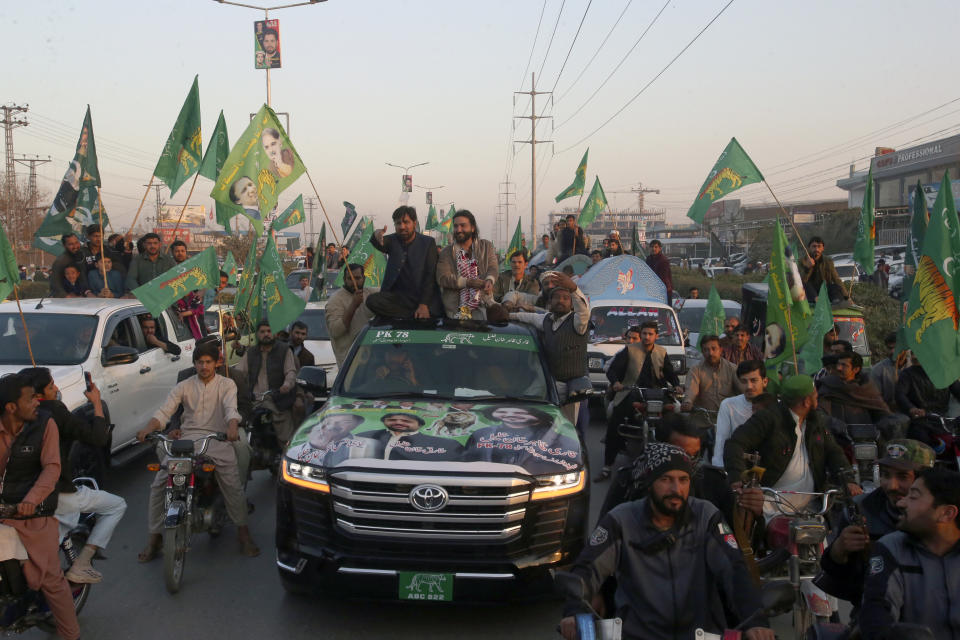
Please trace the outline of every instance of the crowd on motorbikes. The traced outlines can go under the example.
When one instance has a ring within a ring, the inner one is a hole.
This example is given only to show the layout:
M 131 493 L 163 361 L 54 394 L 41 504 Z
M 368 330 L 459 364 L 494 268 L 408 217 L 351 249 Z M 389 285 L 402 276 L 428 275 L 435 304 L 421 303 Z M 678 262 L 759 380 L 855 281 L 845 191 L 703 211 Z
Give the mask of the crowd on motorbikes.
M 572 569 L 556 581 L 567 602 L 559 630 L 565 638 L 592 637 L 595 619 L 619 618 L 623 638 L 773 638 L 769 617 L 792 612 L 796 638 L 960 638 L 960 609 L 950 606 L 960 595 L 960 545 L 960 481 L 952 420 L 945 418 L 951 398 L 960 399 L 960 381 L 947 389 L 935 389 L 920 364 L 907 353 L 894 357 L 896 336 L 887 337 L 888 358 L 865 372 L 862 357 L 832 332 L 826 336 L 822 370 L 813 375 L 791 375 L 773 380 L 760 359 L 723 358 L 736 350 L 737 327 L 728 321 L 727 336 L 702 336 L 700 346 L 705 360 L 687 374 L 686 387 L 681 387 L 652 322 L 630 328 L 624 336 L 625 347 L 609 363 L 604 467 L 593 482 L 610 482 L 597 525 Z M 737 628 L 743 636 L 719 635 Z

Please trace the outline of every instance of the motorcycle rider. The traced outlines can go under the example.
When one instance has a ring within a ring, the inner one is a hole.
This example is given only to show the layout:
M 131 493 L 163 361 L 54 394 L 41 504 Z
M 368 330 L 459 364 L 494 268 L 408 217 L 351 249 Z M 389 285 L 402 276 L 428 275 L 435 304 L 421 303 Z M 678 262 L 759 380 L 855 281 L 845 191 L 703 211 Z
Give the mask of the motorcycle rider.
M 23 573 L 29 588 L 42 591 L 55 619 L 57 632 L 63 640 L 76 640 L 80 634 L 72 593 L 60 565 L 58 526 L 53 516 L 57 501 L 56 483 L 60 473 L 59 434 L 52 419 L 41 420 L 38 411 L 39 402 L 29 378 L 15 374 L 8 374 L 0 379 L 0 473 L 3 477 L 0 499 L 4 504 L 17 505 L 17 517 L 22 519 L 5 519 L 1 523 L 16 530 L 29 558 L 23 563 Z
M 277 341 L 271 331 L 270 323 L 266 320 L 262 320 L 258 323 L 256 333 L 258 348 L 248 348 L 244 356 L 233 369 L 237 374 L 246 378 L 248 388 L 255 398 L 268 391 L 275 392 L 263 399 L 262 405 L 272 412 L 274 429 L 281 444 L 285 446 L 293 435 L 294 427 L 292 409 L 297 395 L 296 378 L 296 362 L 292 351 L 285 342 Z
M 869 559 L 860 619 L 863 640 L 875 640 L 886 637 L 885 633 L 891 625 L 898 622 L 925 625 L 937 639 L 960 637 L 960 608 L 954 604 L 960 601 L 960 502 L 960 473 L 939 468 L 922 469 L 904 497 L 896 503 L 904 512 L 898 524 L 898 531 L 886 535 L 877 542 Z
M 92 567 L 91 562 L 97 552 L 106 548 L 127 507 L 125 500 L 121 497 L 102 490 L 96 490 L 84 485 L 78 487 L 74 485 L 70 453 L 75 442 L 101 449 L 108 447 L 110 442 L 110 428 L 105 418 L 99 389 L 92 382 L 90 390 L 83 393 L 93 406 L 94 416 L 90 422 L 69 411 L 65 404 L 57 398 L 59 390 L 48 368 L 39 367 L 22 369 L 19 373 L 30 380 L 40 401 L 39 411 L 52 417 L 58 428 L 61 463 L 61 471 L 57 486 L 59 493 L 55 515 L 60 522 L 60 536 L 61 540 L 77 524 L 81 513 L 96 513 L 98 517 L 85 545 L 66 574 L 67 580 L 74 583 L 100 583 L 103 575 Z
M 623 638 L 652 640 L 693 637 L 696 628 L 719 634 L 728 626 L 725 606 L 743 621 L 761 608 L 759 593 L 750 578 L 731 531 L 716 508 L 708 502 L 689 496 L 693 466 L 689 457 L 677 447 L 662 443 L 650 443 L 644 452 L 639 481 L 649 485 L 649 495 L 643 499 L 622 504 L 603 517 L 570 572 L 582 578 L 584 588 L 581 597 L 568 599 L 560 626 L 561 634 L 568 640 L 577 639 L 575 615 L 589 611 L 586 605 L 611 575 L 618 579 L 616 615 L 623 619 Z M 747 640 L 773 640 L 774 635 L 763 619 L 744 633 Z
M 859 354 L 851 351 L 840 354 L 837 359 L 836 374 L 824 376 L 817 384 L 819 393 L 818 406 L 829 416 L 847 425 L 854 424 L 876 424 L 885 438 L 896 438 L 904 435 L 907 425 L 907 420 L 891 412 L 878 390 L 869 377 L 862 372 L 863 360 Z
M 940 444 L 931 435 L 930 431 L 939 431 L 940 425 L 934 418 L 928 417 L 928 413 L 935 413 L 942 416 L 948 413 L 951 396 L 960 401 L 960 379 L 944 389 L 936 389 L 923 367 L 915 356 L 911 356 L 912 365 L 901 371 L 896 388 L 896 400 L 899 410 L 907 413 L 911 419 L 908 431 L 908 436 L 932 446 Z
M 619 433 L 619 426 L 632 414 L 634 397 L 629 387 L 633 385 L 643 388 L 663 388 L 668 384 L 679 387 L 679 379 L 671 364 L 664 347 L 656 344 L 659 329 L 656 321 L 647 321 L 640 325 L 640 344 L 627 344 L 611 361 L 606 373 L 608 379 L 615 394 L 611 403 L 612 408 L 607 426 L 603 469 L 595 481 L 602 481 L 609 478 L 617 455 L 624 446 L 623 440 Z
M 714 447 L 712 459 L 712 465 L 723 468 L 723 452 L 726 441 L 733 432 L 737 428 L 753 415 L 754 411 L 753 401 L 766 392 L 769 381 L 764 364 L 762 360 L 745 360 L 738 365 L 736 370 L 737 378 L 743 390 L 742 394 L 725 399 L 721 402 L 718 412 Z
M 866 559 L 862 554 L 869 544 L 896 530 L 898 521 L 902 514 L 896 503 L 905 498 L 919 471 L 934 466 L 935 454 L 931 448 L 916 440 L 891 440 L 886 447 L 886 455 L 878 461 L 880 477 L 879 486 L 869 493 L 859 496 L 855 499 L 866 521 L 867 529 L 850 522 L 847 511 L 843 511 L 834 529 L 840 532 L 823 554 L 821 562 L 822 578 L 818 578 L 818 586 L 828 593 L 859 606 L 863 593 L 863 579 L 866 573 Z
M 240 414 L 237 410 L 236 385 L 232 380 L 216 374 L 216 365 L 220 355 L 217 343 L 202 342 L 194 348 L 193 360 L 197 374 L 176 385 L 145 428 L 136 435 L 141 443 L 149 433 L 162 430 L 181 403 L 183 408 L 181 433 L 171 432 L 172 437 L 190 439 L 207 435 L 211 432 L 226 432 L 228 443 L 210 439 L 205 455 L 215 463 L 216 478 L 222 494 L 228 515 L 237 528 L 242 553 L 252 558 L 261 552 L 251 537 L 247 523 L 247 504 L 234 448 L 231 443 L 239 439 Z M 137 558 L 141 562 L 148 562 L 157 556 L 162 546 L 164 491 L 168 477 L 166 455 L 162 453 L 159 470 L 151 486 L 148 515 L 149 537 L 147 545 Z

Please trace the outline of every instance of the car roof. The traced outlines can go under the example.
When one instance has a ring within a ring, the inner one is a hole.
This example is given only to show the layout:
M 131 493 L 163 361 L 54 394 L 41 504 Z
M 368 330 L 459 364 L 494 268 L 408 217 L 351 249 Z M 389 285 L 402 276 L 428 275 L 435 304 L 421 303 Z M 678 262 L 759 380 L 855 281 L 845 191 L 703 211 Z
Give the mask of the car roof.
M 142 303 L 136 299 L 82 298 L 34 298 L 36 299 L 21 300 L 20 304 L 24 314 L 35 313 L 74 314 L 79 315 L 94 315 L 105 311 L 108 312 L 120 309 L 142 307 Z M 0 312 L 18 312 L 18 307 L 15 301 L 0 303 Z M 37 305 L 42 302 L 42 306 L 37 310 Z
M 445 318 L 437 325 L 430 322 L 407 319 L 375 319 L 366 326 L 368 331 L 373 329 L 382 330 L 387 329 L 435 331 L 440 332 L 456 331 L 460 332 L 503 333 L 519 335 L 531 335 L 533 331 L 533 326 L 518 322 L 490 324 L 484 322 L 470 321 L 461 321 Z
M 696 299 L 685 299 L 681 308 L 691 308 L 706 307 L 709 300 L 702 298 Z M 721 299 L 724 308 L 734 308 L 738 309 L 742 306 L 739 302 L 730 299 Z

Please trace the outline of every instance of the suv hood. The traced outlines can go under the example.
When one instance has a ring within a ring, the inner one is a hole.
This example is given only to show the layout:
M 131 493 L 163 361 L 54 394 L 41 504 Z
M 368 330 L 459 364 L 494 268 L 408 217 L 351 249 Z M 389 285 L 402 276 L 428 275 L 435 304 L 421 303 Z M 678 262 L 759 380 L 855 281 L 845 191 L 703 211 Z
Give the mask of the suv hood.
M 457 402 L 396 399 L 380 400 L 333 397 L 321 411 L 308 418 L 297 431 L 286 454 L 291 460 L 331 468 L 356 459 L 424 462 L 497 463 L 512 464 L 532 475 L 569 473 L 583 466 L 579 440 L 573 425 L 563 417 L 558 407 L 550 404 L 515 402 Z

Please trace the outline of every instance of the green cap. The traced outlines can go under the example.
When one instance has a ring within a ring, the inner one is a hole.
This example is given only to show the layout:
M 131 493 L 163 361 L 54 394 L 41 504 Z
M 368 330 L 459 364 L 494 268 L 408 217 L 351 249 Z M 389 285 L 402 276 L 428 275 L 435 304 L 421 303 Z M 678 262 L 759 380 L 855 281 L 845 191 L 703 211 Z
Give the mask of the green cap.
M 888 442 L 886 446 L 885 456 L 879 460 L 878 464 L 887 466 L 906 471 L 917 471 L 921 469 L 933 467 L 936 455 L 931 447 L 919 441 L 912 439 L 895 439 Z
M 787 378 L 783 381 L 780 387 L 780 395 L 787 401 L 795 401 L 815 393 L 815 389 L 813 379 L 808 375 L 795 375 Z

